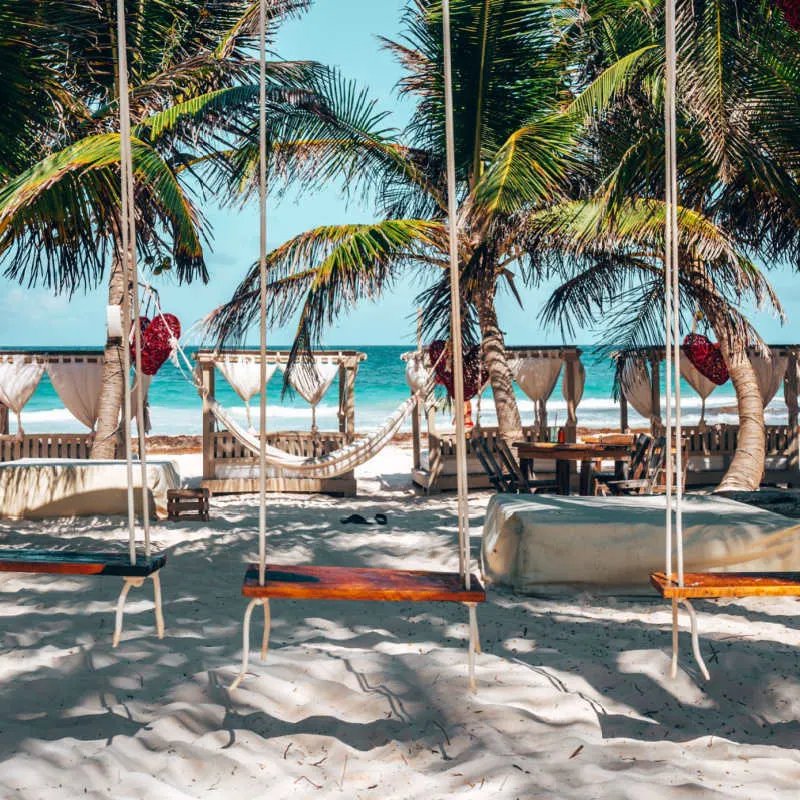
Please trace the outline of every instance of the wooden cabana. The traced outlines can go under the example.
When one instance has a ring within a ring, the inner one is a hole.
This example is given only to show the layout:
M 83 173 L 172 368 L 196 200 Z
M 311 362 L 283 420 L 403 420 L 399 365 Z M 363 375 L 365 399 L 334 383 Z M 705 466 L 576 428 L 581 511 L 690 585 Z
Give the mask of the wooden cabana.
M 93 406 L 93 384 L 97 384 L 98 391 L 104 354 L 102 350 L 64 350 L 40 351 L 5 349 L 0 351 L 0 463 L 25 458 L 70 459 L 84 459 L 89 457 L 93 436 L 92 429 L 96 418 Z M 11 414 L 20 413 L 46 372 L 65 405 L 88 430 L 83 433 L 10 433 Z M 84 390 L 79 397 L 71 390 L 77 386 Z M 4 396 L 11 408 L 1 400 Z
M 240 361 L 258 362 L 258 353 L 251 350 L 201 350 L 195 353 L 203 405 L 202 439 L 203 449 L 203 470 L 202 485 L 215 494 L 259 491 L 258 456 L 220 423 L 214 413 L 216 371 L 223 359 L 226 364 L 235 364 Z M 338 431 L 270 431 L 267 435 L 268 445 L 295 456 L 309 458 L 327 455 L 351 443 L 355 435 L 355 382 L 359 365 L 367 357 L 365 353 L 351 350 L 313 352 L 315 364 L 337 367 L 339 389 L 338 406 Z M 348 496 L 355 495 L 357 488 L 353 470 L 335 477 L 320 478 L 307 476 L 293 476 L 278 468 L 270 468 L 267 478 L 267 490 L 274 492 L 324 493 Z M 271 371 L 288 363 L 288 351 L 268 350 L 266 362 Z
M 522 427 L 527 441 L 547 439 L 546 403 L 561 376 L 563 397 L 566 403 L 566 417 L 559 426 L 564 428 L 565 441 L 574 442 L 577 438 L 577 408 L 583 393 L 585 374 L 581 359 L 582 350 L 575 346 L 553 346 L 505 348 L 519 386 L 534 403 L 536 410 L 536 424 Z M 424 411 L 419 407 L 412 416 L 413 468 L 412 481 L 429 493 L 456 489 L 456 456 L 455 433 L 451 430 L 439 431 L 436 424 L 436 409 L 431 407 Z M 467 443 L 468 467 L 469 488 L 489 488 L 491 484 L 477 457 L 473 453 L 468 439 Z M 496 451 L 497 426 L 480 426 L 481 434 L 487 438 L 488 446 Z M 420 356 L 420 350 L 402 354 L 402 358 L 408 365 Z M 555 464 L 537 470 L 537 477 L 552 477 L 547 469 Z
M 787 424 L 766 424 L 766 457 L 764 483 L 785 484 L 791 487 L 800 486 L 800 460 L 798 456 L 798 368 L 800 345 L 769 345 L 771 361 L 765 360 L 751 349 L 750 356 L 756 370 L 765 407 L 782 387 L 787 410 Z M 620 431 L 629 432 L 629 406 L 638 405 L 640 415 L 648 419 L 651 432 L 655 434 L 663 433 L 660 366 L 665 357 L 664 347 L 650 347 L 616 354 L 618 376 L 620 380 Z M 689 458 L 687 470 L 687 485 L 716 484 L 721 480 L 729 466 L 738 443 L 738 425 L 722 423 L 707 424 L 702 418 L 699 425 L 683 425 L 683 435 L 687 442 Z M 682 360 L 681 373 L 690 384 L 698 382 L 690 367 Z M 627 364 L 636 365 L 635 373 L 627 382 L 623 379 Z M 713 387 L 709 386 L 700 390 L 709 394 Z

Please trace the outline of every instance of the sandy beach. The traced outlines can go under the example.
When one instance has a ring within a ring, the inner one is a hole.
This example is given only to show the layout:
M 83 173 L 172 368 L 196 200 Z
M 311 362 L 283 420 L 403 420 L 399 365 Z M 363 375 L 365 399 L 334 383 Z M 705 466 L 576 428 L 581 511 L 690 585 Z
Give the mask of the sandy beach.
M 151 598 L 145 589 L 132 592 L 123 642 L 110 648 L 118 579 L 12 575 L 0 579 L 0 613 L 3 617 L 0 797 L 31 798 L 350 797 L 437 798 L 460 796 L 519 798 L 795 798 L 800 771 L 797 602 L 787 599 L 698 604 L 704 649 L 713 679 L 704 684 L 688 654 L 688 633 L 678 680 L 668 680 L 670 612 L 663 602 L 578 596 L 556 599 L 522 597 L 494 587 L 480 613 L 483 653 L 477 660 L 478 694 L 469 694 L 466 679 L 466 612 L 450 605 L 273 602 L 272 644 L 265 664 L 254 653 L 249 676 L 237 692 L 228 691 L 241 659 L 242 575 L 244 562 L 256 556 L 257 503 L 253 496 L 214 497 L 211 523 L 160 523 L 153 533 L 170 560 L 163 572 L 167 636 L 155 638 Z M 454 496 L 420 497 L 408 485 L 409 451 L 394 446 L 360 470 L 359 498 L 277 496 L 269 498 L 270 559 L 394 567 L 456 568 Z M 125 547 L 121 517 L 0 524 L 0 542 L 17 546 Z M 471 497 L 473 552 L 477 552 L 488 492 Z M 371 518 L 380 510 L 390 518 L 388 526 L 344 526 L 339 519 L 353 512 Z M 178 456 L 184 477 L 197 467 L 197 454 Z

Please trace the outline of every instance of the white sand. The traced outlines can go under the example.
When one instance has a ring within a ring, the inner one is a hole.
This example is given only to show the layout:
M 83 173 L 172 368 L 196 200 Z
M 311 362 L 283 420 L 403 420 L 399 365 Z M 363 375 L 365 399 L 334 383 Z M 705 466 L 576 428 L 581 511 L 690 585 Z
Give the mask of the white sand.
M 703 646 L 714 680 L 704 685 L 688 653 L 688 634 L 683 637 L 684 656 L 677 681 L 668 680 L 669 611 L 661 601 L 598 600 L 586 595 L 556 601 L 521 597 L 493 589 L 480 617 L 484 654 L 478 657 L 478 696 L 466 691 L 466 612 L 450 605 L 273 602 L 273 626 L 269 659 L 261 664 L 254 649 L 250 677 L 234 695 L 227 690 L 241 658 L 242 564 L 256 555 L 257 506 L 253 498 L 214 498 L 211 523 L 160 524 L 154 532 L 171 559 L 163 572 L 167 637 L 156 640 L 149 593 L 133 590 L 124 640 L 116 651 L 109 644 L 119 579 L 13 575 L 0 578 L 1 649 L 0 654 L 0 797 L 49 798 L 297 797 L 392 798 L 500 797 L 507 798 L 797 798 L 800 778 L 797 602 L 788 599 L 699 604 Z M 408 454 L 392 448 L 362 470 L 359 498 L 277 497 L 270 501 L 270 553 L 275 560 L 454 569 L 456 564 L 453 496 L 421 498 L 410 489 Z M 0 545 L 50 547 L 66 541 L 77 548 L 100 548 L 125 537 L 121 518 L 0 525 Z M 370 517 L 380 510 L 390 515 L 389 527 L 342 526 L 338 519 L 356 511 Z M 478 544 L 488 493 L 472 502 L 474 553 Z M 183 474 L 198 462 L 191 456 L 181 458 Z

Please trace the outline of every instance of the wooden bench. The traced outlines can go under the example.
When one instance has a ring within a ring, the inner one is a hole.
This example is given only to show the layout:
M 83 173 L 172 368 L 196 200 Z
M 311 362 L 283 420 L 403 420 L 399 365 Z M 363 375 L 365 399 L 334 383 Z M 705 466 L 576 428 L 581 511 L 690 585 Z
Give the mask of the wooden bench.
M 675 575 L 668 575 L 662 572 L 651 573 L 650 583 L 661 596 L 671 600 L 673 615 L 673 654 L 670 674 L 674 678 L 677 673 L 678 647 L 678 629 L 677 616 L 679 603 L 684 605 L 690 615 L 693 654 L 705 679 L 709 680 L 710 676 L 700 653 L 696 615 L 690 600 L 695 599 L 707 599 L 757 597 L 800 596 L 800 572 L 715 572 L 684 573 L 682 586 Z
M 133 564 L 128 553 L 79 552 L 59 550 L 0 549 L 0 572 L 7 572 L 86 576 L 103 575 L 122 577 L 124 582 L 117 604 L 114 633 L 112 647 L 118 646 L 122 630 L 125 602 L 131 587 L 141 587 L 147 578 L 153 580 L 156 626 L 159 639 L 163 638 L 164 634 L 160 580 L 159 573 L 166 563 L 166 554 L 149 555 L 137 554 Z
M 210 492 L 208 488 L 199 488 L 195 489 L 175 489 L 167 491 L 167 500 L 168 520 L 173 521 L 179 521 L 187 516 L 196 515 L 200 521 L 208 521 L 210 513 Z
M 469 611 L 469 663 L 470 685 L 474 692 L 474 654 L 480 650 L 477 633 L 476 604 L 485 601 L 485 589 L 477 576 L 470 576 L 470 588 L 466 589 L 460 573 L 310 565 L 294 566 L 267 564 L 264 585 L 259 584 L 259 564 L 250 564 L 247 568 L 241 593 L 250 600 L 244 616 L 242 669 L 230 689 L 235 689 L 244 677 L 248 668 L 251 614 L 256 605 L 263 605 L 265 621 L 261 653 L 263 661 L 266 657 L 270 626 L 269 599 L 274 598 L 324 600 L 417 602 L 457 602 L 466 605 Z

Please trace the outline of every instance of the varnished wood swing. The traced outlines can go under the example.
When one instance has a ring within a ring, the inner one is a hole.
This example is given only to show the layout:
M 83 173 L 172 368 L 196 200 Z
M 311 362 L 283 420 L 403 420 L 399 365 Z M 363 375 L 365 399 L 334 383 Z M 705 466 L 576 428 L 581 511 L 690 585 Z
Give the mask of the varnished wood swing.
M 262 659 L 266 657 L 270 625 L 270 600 L 274 598 L 313 600 L 395 601 L 416 602 L 455 602 L 465 604 L 469 613 L 469 684 L 475 692 L 474 657 L 479 648 L 476 606 L 485 600 L 485 591 L 478 578 L 470 573 L 469 528 L 467 497 L 466 434 L 462 415 L 456 417 L 459 539 L 459 572 L 414 571 L 356 567 L 266 564 L 266 393 L 266 284 L 266 92 L 265 1 L 261 0 L 259 13 L 260 97 L 260 169 L 259 182 L 260 216 L 260 347 L 261 354 L 259 561 L 248 566 L 242 589 L 243 596 L 250 599 L 244 615 L 242 667 L 231 688 L 235 689 L 246 675 L 249 658 L 250 623 L 253 610 L 258 604 L 264 608 L 265 624 L 261 647 Z M 464 408 L 463 363 L 457 246 L 456 189 L 453 141 L 453 112 L 450 55 L 449 3 L 443 0 L 444 81 L 445 89 L 451 296 L 451 336 L 454 371 L 455 408 Z

